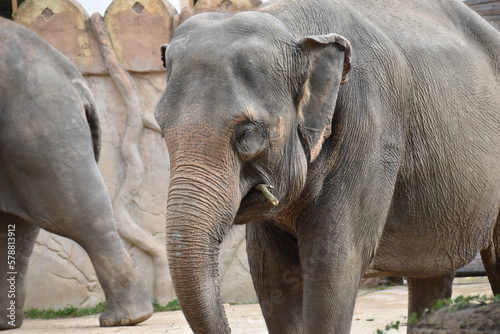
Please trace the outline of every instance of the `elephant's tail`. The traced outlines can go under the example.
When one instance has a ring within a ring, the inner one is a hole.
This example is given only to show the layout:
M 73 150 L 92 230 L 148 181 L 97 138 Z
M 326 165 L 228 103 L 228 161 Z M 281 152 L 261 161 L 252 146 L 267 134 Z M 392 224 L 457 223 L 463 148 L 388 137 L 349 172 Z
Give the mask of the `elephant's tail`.
M 99 119 L 95 103 L 90 103 L 85 105 L 86 117 L 90 128 L 91 136 L 93 144 L 93 148 L 95 160 L 98 161 L 100 153 L 101 139 L 101 132 Z
M 89 88 L 82 77 L 71 80 L 77 90 L 82 100 L 84 106 L 85 114 L 90 130 L 95 160 L 98 161 L 100 155 L 101 141 L 101 131 L 99 118 L 97 104 Z

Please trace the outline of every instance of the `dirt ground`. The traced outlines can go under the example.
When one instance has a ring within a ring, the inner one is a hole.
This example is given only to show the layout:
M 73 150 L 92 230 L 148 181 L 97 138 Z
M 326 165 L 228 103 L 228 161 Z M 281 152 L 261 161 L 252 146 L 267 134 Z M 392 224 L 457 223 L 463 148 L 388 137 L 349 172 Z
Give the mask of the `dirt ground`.
M 26 320 L 20 329 L 4 331 L 4 333 L 29 334 L 49 333 L 54 334 L 101 334 L 122 333 L 139 334 L 162 333 L 185 334 L 192 333 L 183 316 L 181 311 L 156 313 L 149 319 L 137 326 L 129 327 L 102 328 L 98 327 L 98 315 L 79 318 L 48 320 Z M 386 325 L 397 320 L 404 321 L 407 310 L 407 286 L 393 286 L 380 291 L 368 290 L 361 290 L 356 302 L 351 333 L 356 334 L 372 334 L 378 329 L 384 329 Z M 249 305 L 226 305 L 226 312 L 234 334 L 256 334 L 267 333 L 266 326 L 259 307 L 256 303 Z M 453 296 L 464 295 L 491 295 L 491 291 L 486 278 L 458 278 L 454 283 Z M 390 334 L 405 333 L 407 327 L 401 327 L 398 331 L 394 330 L 389 331 Z

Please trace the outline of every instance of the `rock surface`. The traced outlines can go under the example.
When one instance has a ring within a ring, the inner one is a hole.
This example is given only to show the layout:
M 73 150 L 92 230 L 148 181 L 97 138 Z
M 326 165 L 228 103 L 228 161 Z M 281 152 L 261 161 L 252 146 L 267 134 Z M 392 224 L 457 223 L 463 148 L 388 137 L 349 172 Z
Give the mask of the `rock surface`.
M 500 333 L 500 302 L 483 305 L 472 305 L 463 309 L 457 310 L 444 309 L 437 311 L 425 318 L 411 330 L 411 334 L 477 334 L 481 333 L 488 334 L 496 334 Z

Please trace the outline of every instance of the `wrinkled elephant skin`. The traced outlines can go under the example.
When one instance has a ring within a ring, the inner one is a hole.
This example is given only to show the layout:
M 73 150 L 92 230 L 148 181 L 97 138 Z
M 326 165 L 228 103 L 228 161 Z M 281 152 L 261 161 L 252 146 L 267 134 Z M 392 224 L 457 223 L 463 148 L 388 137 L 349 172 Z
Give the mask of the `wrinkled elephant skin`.
M 270 333 L 349 333 L 358 285 L 362 276 L 407 276 L 409 284 L 409 312 L 421 313 L 438 299 L 449 297 L 454 271 L 468 263 L 480 250 L 494 293 L 500 293 L 500 228 L 497 223 L 500 201 L 500 34 L 479 16 L 459 1 L 408 0 L 320 1 L 289 0 L 265 3 L 259 10 L 232 15 L 213 13 L 195 15 L 178 27 L 170 44 L 163 46 L 168 85 L 154 112 L 163 132 L 171 161 L 171 179 L 167 209 L 167 249 L 174 286 L 186 317 L 195 333 L 229 333 L 229 327 L 222 307 L 217 272 L 218 246 L 232 224 L 247 224 L 247 248 L 252 278 Z M 254 188 L 259 184 L 276 196 L 274 204 Z
M 79 243 L 88 253 L 106 297 L 106 308 L 100 319 L 101 326 L 131 325 L 143 321 L 152 315 L 152 307 L 145 278 L 130 258 L 117 232 L 109 196 L 96 162 L 99 155 L 100 137 L 99 122 L 95 102 L 80 73 L 64 56 L 31 31 L 10 21 L 0 18 L 0 226 L 0 311 L 0 329 L 10 329 L 21 326 L 23 319 L 25 276 L 30 255 L 40 228 L 71 239 Z

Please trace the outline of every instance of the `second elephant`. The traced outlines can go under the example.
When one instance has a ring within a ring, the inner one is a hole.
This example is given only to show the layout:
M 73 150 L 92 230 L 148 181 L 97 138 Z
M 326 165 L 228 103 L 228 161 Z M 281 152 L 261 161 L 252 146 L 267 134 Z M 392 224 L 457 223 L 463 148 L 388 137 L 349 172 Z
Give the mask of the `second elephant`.
M 25 295 L 25 274 L 36 237 L 40 228 L 74 240 L 82 246 L 88 253 L 106 297 L 106 308 L 100 318 L 101 326 L 134 325 L 152 316 L 152 305 L 148 295 L 146 279 L 129 256 L 117 232 L 109 196 L 96 162 L 100 147 L 100 130 L 96 104 L 83 78 L 72 63 L 32 31 L 0 17 L 0 241 L 0 329 L 9 329 L 21 326 L 24 316 L 23 311 Z M 13 286 L 16 293 L 10 293 Z

